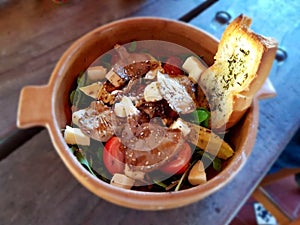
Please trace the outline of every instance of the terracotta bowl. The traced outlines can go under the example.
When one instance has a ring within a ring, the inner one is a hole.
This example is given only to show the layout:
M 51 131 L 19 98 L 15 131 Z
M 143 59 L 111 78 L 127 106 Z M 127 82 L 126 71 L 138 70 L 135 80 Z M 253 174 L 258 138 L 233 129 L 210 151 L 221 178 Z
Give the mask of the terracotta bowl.
M 218 40 L 202 30 L 181 22 L 165 19 L 142 17 L 144 18 L 132 18 L 114 22 L 100 27 L 90 32 L 79 39 L 69 47 L 59 60 L 52 74 L 48 84 L 43 86 L 29 86 L 22 89 L 20 96 L 17 124 L 21 128 L 28 128 L 34 126 L 43 126 L 47 128 L 54 146 L 60 157 L 69 170 L 80 183 L 96 195 L 106 200 L 119 205 L 131 208 L 147 210 L 156 210 L 180 207 L 200 200 L 222 188 L 235 176 L 245 163 L 251 151 L 256 137 L 258 120 L 258 110 L 257 97 L 251 107 L 241 121 L 231 132 L 231 139 L 236 152 L 221 172 L 205 184 L 177 192 L 163 193 L 156 193 L 128 190 L 117 188 L 94 177 L 81 165 L 73 155 L 65 142 L 61 131 L 70 121 L 71 114 L 69 96 L 71 89 L 79 73 L 87 69 L 96 58 L 113 48 L 116 43 L 123 44 L 136 40 L 160 40 L 172 42 L 188 48 L 197 54 L 203 56 L 208 65 L 213 64 L 213 58 L 217 50 Z

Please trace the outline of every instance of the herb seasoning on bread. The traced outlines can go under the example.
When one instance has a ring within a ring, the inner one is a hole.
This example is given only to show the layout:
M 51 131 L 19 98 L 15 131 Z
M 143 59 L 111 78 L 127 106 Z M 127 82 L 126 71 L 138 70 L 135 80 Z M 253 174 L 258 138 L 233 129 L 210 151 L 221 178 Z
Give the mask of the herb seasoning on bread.
M 200 79 L 200 83 L 209 101 L 213 120 L 211 121 L 213 129 L 228 129 L 236 124 L 251 104 L 254 96 L 266 80 L 271 68 L 277 49 L 277 43 L 274 39 L 265 37 L 257 34 L 250 30 L 251 18 L 244 15 L 240 15 L 230 23 L 224 32 L 220 41 L 216 55 L 214 64 L 202 73 Z

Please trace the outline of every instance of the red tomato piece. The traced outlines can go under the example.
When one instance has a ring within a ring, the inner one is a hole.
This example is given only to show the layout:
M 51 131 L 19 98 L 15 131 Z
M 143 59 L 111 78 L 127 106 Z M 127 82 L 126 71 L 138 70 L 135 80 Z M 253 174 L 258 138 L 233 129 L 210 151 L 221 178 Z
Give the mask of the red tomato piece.
M 110 138 L 106 143 L 103 150 L 103 161 L 106 168 L 112 175 L 116 173 L 122 173 L 124 170 L 125 164 L 124 166 L 125 158 L 124 151 L 122 151 L 121 147 L 121 143 L 119 139 L 120 138 L 113 136 L 115 137 Z
M 180 68 L 182 64 L 182 60 L 178 57 L 172 56 L 174 57 L 169 57 L 166 61 L 166 62 L 163 66 L 163 67 L 165 71 L 165 73 L 169 74 L 170 75 L 176 75 L 183 74 L 183 72 Z
M 190 146 L 189 144 L 185 142 L 182 147 L 182 148 L 178 153 L 173 160 L 169 162 L 160 169 L 163 172 L 167 174 L 173 175 L 176 174 L 183 174 L 187 168 L 188 168 L 190 159 L 192 155 L 192 151 Z

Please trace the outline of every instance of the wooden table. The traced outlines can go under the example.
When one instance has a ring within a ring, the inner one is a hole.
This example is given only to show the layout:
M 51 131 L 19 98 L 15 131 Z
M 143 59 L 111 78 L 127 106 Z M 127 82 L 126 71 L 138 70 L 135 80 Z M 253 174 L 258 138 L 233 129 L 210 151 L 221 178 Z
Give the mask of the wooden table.
M 294 0 L 287 3 L 278 0 L 270 1 L 251 0 L 239 1 L 216 1 L 192 0 L 188 1 L 172 0 L 116 0 L 112 1 L 72 0 L 62 5 L 55 4 L 50 0 L 37 1 L 31 0 L 25 1 L 1 0 L 0 5 L 0 105 L 1 112 L 0 128 L 0 224 L 41 224 L 45 225 L 50 224 L 146 224 L 228 224 L 232 219 L 277 158 L 299 127 L 300 123 L 300 81 L 299 77 L 300 47 L 300 19 L 299 15 L 300 1 Z M 59 158 L 54 149 L 47 132 L 41 128 L 22 130 L 16 128 L 16 112 L 20 89 L 26 85 L 33 84 L 37 85 L 46 84 L 57 60 L 73 41 L 85 33 L 101 25 L 121 18 L 137 16 L 156 16 L 182 20 L 206 30 L 219 38 L 227 23 L 242 12 L 253 18 L 253 31 L 276 38 L 279 43 L 279 50 L 270 75 L 271 80 L 277 91 L 277 98 L 260 101 L 260 122 L 256 143 L 252 153 L 246 164 L 237 176 L 221 190 L 201 201 L 179 209 L 154 212 L 139 211 L 120 207 L 109 203 L 93 195 L 80 185 L 70 174 Z

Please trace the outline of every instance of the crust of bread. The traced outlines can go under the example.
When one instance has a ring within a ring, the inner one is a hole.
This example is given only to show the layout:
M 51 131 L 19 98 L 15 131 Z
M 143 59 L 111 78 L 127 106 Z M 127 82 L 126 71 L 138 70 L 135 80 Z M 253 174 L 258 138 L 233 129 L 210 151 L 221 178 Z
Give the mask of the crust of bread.
M 227 129 L 235 125 L 244 114 L 251 104 L 255 95 L 262 86 L 269 74 L 275 57 L 278 43 L 274 39 L 262 36 L 253 32 L 250 28 L 252 19 L 242 14 L 230 23 L 225 30 L 220 41 L 216 55 L 214 64 L 202 73 L 200 79 L 199 83 L 208 98 L 212 115 L 212 129 Z

